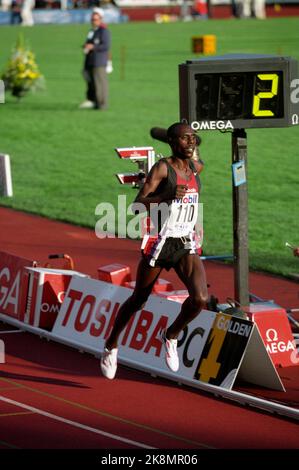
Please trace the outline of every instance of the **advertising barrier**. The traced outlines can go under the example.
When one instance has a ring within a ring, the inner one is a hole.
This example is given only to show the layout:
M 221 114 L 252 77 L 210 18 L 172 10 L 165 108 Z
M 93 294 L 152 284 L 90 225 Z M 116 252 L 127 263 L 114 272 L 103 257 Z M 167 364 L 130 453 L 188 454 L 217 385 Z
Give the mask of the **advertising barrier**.
M 165 363 L 165 350 L 158 337 L 159 330 L 170 324 L 180 311 L 180 304 L 152 294 L 144 308 L 133 316 L 120 337 L 118 360 L 120 364 L 191 387 L 223 398 L 299 420 L 299 411 L 293 407 L 242 392 L 234 388 L 237 378 L 246 382 L 276 390 L 285 391 L 284 387 L 275 368 L 256 324 L 251 321 L 219 312 L 204 311 L 184 329 L 178 339 L 178 348 L 180 367 L 177 373 L 170 372 Z M 72 276 L 57 316 L 57 309 L 51 308 L 49 302 L 36 302 L 38 298 L 44 300 L 41 289 L 39 295 L 35 295 L 35 301 L 41 310 L 34 310 L 33 324 L 22 321 L 15 315 L 4 313 L 3 304 L 9 312 L 8 306 L 12 308 L 12 312 L 18 311 L 18 297 L 20 278 L 15 269 L 7 270 L 8 261 L 3 264 L 3 253 L 0 259 L 0 320 L 20 329 L 91 354 L 99 358 L 103 350 L 105 341 L 111 330 L 120 305 L 132 293 L 132 289 L 84 277 Z M 51 332 L 41 327 L 44 310 L 55 312 L 56 319 Z M 63 295 L 59 287 L 55 295 L 62 300 Z M 39 326 L 34 326 L 37 322 L 35 318 L 39 318 Z M 4 351 L 0 350 L 4 359 Z M 20 264 L 20 258 L 15 257 Z M 15 274 L 10 276 L 7 272 Z
M 248 382 L 279 390 L 285 390 L 282 384 L 255 324 L 250 321 L 215 312 L 205 310 L 186 327 L 178 339 L 178 350 L 180 361 L 179 373 L 172 373 L 165 364 L 163 347 L 158 337 L 159 331 L 173 321 L 180 311 L 180 304 L 151 294 L 144 308 L 133 316 L 121 336 L 119 342 L 119 362 L 178 381 L 183 379 L 192 385 L 198 381 L 217 386 L 230 390 L 239 374 Z M 130 289 L 91 279 L 74 277 L 71 281 L 53 329 L 53 334 L 69 344 L 75 344 L 81 349 L 103 351 L 105 340 L 110 333 L 119 307 L 132 293 Z
M 86 275 L 72 270 L 52 269 L 39 267 L 31 268 L 26 267 L 23 272 L 22 280 L 22 284 L 25 288 L 22 297 L 22 301 L 20 315 L 20 320 L 31 325 L 49 330 L 51 330 L 54 324 L 60 309 L 66 291 L 73 276 L 84 277 L 89 277 Z
M 25 266 L 33 266 L 35 262 L 27 259 L 23 258 L 4 252 L 0 252 L 0 311 L 4 314 L 18 319 L 21 308 L 21 298 L 22 294 L 21 289 L 22 280 L 21 279 L 23 270 Z M 27 288 L 26 284 L 23 284 L 23 292 Z
M 249 308 L 249 312 L 252 316 L 252 320 L 256 323 L 266 348 L 272 359 L 275 366 L 287 367 L 298 363 L 298 356 L 295 342 L 288 319 L 286 310 L 273 303 L 269 302 L 261 303 L 251 304 Z

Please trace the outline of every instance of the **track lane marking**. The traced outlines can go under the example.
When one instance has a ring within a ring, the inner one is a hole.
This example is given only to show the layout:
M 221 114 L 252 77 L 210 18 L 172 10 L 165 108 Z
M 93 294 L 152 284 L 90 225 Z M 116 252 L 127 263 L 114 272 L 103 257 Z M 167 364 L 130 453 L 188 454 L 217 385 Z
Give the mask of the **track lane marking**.
M 0 334 L 9 334 L 20 333 L 24 333 L 24 331 L 22 330 L 0 330 Z
M 93 413 L 126 424 L 148 431 L 152 432 L 159 435 L 179 441 L 201 448 L 216 449 L 216 447 L 210 446 L 206 444 L 195 441 L 166 432 L 153 427 L 142 424 L 123 418 L 119 417 L 103 411 L 93 408 L 87 406 L 76 402 L 71 401 L 55 395 L 18 383 L 6 378 L 0 377 L 0 381 L 16 386 L 16 388 L 25 389 L 32 392 L 39 394 L 70 405 Z
M 5 417 L 17 416 L 30 415 L 34 414 L 33 412 L 29 411 L 25 411 L 23 412 L 7 413 L 0 413 L 0 418 Z
M 43 416 L 68 425 L 106 437 L 115 440 L 138 447 L 148 449 L 156 449 L 143 443 L 125 438 L 114 434 L 103 431 L 99 429 L 88 426 L 81 423 L 70 420 L 57 415 L 52 414 L 42 410 L 10 399 L 0 395 L 0 401 L 28 410 L 33 413 Z

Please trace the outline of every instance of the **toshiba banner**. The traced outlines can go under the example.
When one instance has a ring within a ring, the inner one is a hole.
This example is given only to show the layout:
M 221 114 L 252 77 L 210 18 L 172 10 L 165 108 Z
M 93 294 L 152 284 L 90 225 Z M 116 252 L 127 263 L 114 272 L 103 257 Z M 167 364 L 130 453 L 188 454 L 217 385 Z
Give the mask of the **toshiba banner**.
M 249 321 L 209 311 L 202 311 L 200 315 L 187 326 L 178 339 L 178 348 L 180 359 L 180 366 L 179 373 L 175 374 L 169 371 L 164 361 L 164 349 L 158 337 L 160 329 L 164 328 L 174 320 L 180 311 L 181 305 L 154 295 L 151 295 L 144 309 L 135 314 L 120 337 L 119 346 L 119 361 L 148 371 L 167 372 L 168 376 L 173 376 L 202 381 L 230 389 L 235 379 L 254 325 Z M 101 352 L 104 348 L 104 343 L 110 332 L 120 305 L 132 294 L 132 290 L 96 280 L 73 278 L 67 291 L 53 330 L 54 335 L 83 349 L 87 348 Z
M 24 266 L 32 266 L 34 262 L 26 259 L 3 252 L 0 252 L 0 313 L 11 316 L 18 319 L 21 301 L 21 277 Z

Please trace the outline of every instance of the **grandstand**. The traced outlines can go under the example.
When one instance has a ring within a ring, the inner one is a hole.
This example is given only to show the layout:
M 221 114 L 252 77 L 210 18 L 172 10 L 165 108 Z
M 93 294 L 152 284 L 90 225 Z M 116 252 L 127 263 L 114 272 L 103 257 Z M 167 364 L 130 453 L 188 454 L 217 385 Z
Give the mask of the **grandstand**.
M 105 9 L 105 21 L 108 23 L 117 23 L 127 21 L 152 21 L 156 19 L 158 15 L 169 15 L 170 18 L 186 17 L 186 11 L 190 12 L 190 17 L 198 19 L 203 18 L 228 18 L 232 17 L 232 0 L 118 0 L 117 2 L 110 0 L 36 0 L 33 15 L 35 24 L 41 23 L 45 24 L 52 23 L 88 23 L 90 10 L 94 6 L 99 5 Z M 296 0 L 281 0 L 278 2 L 274 0 L 267 0 L 266 5 L 266 11 L 267 17 L 278 17 L 295 16 L 299 15 L 299 2 Z M 11 19 L 11 5 L 14 0 L 0 0 L 0 24 L 9 24 Z M 202 5 L 198 8 L 198 4 Z

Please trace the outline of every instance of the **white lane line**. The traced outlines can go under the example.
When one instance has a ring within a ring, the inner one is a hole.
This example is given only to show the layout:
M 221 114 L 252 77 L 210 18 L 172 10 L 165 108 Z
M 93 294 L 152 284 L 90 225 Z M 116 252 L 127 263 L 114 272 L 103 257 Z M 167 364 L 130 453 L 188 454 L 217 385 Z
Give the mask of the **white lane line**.
M 25 331 L 21 330 L 6 330 L 8 331 L 3 330 L 5 331 L 0 331 L 0 334 L 9 334 L 18 333 L 22 333 Z
M 32 412 L 46 417 L 63 423 L 81 429 L 97 434 L 119 441 L 139 447 L 149 449 L 155 449 L 155 448 L 147 445 L 140 442 L 124 438 L 114 434 L 108 433 L 99 429 L 93 428 L 74 421 L 69 420 L 61 417 L 30 406 L 7 398 L 3 396 L 0 396 L 0 400 L 7 403 L 14 405 L 27 410 L 32 411 Z

